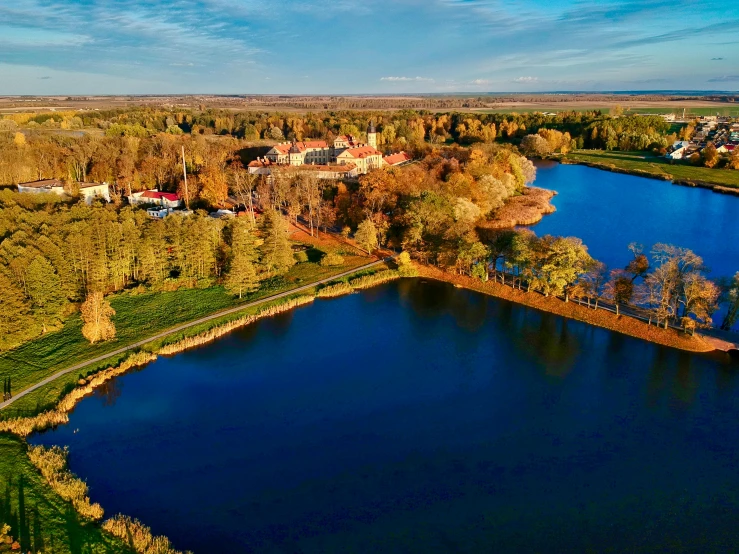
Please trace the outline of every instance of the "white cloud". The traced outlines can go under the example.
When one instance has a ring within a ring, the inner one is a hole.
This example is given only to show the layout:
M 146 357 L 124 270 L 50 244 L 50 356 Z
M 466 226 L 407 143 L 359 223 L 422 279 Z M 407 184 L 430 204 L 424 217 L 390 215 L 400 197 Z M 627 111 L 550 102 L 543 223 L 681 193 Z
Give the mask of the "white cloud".
M 514 79 L 513 82 L 520 83 L 534 83 L 538 81 L 538 77 L 527 76 L 523 76 Z
M 379 81 L 396 82 L 434 82 L 434 79 L 421 77 L 419 76 L 415 77 L 397 76 L 391 76 L 387 77 L 382 77 Z
M 479 86 L 492 84 L 491 83 L 491 81 L 487 79 L 476 79 L 470 82 L 471 85 Z

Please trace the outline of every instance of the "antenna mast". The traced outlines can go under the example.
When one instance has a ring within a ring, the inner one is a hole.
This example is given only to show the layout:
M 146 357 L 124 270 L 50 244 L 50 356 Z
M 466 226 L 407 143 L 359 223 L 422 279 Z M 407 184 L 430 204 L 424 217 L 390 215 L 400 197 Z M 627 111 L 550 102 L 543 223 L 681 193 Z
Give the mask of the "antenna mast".
M 185 197 L 186 209 L 190 210 L 189 209 L 189 197 L 187 181 L 186 166 L 185 161 L 184 144 L 181 149 L 182 155 L 182 161 L 184 180 L 185 193 Z

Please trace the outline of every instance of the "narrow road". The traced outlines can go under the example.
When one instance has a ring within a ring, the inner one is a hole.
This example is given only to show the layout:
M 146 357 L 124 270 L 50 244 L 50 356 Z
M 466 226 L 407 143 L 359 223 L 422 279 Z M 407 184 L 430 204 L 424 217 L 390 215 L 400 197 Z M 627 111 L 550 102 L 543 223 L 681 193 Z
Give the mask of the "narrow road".
M 121 348 L 62 370 L 50 376 L 22 391 L 8 400 L 0 403 L 0 410 L 9 406 L 17 400 L 62 376 L 79 370 L 112 357 L 141 347 L 150 342 L 198 325 L 271 301 L 286 297 L 370 268 L 385 262 L 387 257 L 339 274 L 280 293 L 276 294 L 242 305 L 215 313 L 210 315 L 169 329 L 125 347 Z

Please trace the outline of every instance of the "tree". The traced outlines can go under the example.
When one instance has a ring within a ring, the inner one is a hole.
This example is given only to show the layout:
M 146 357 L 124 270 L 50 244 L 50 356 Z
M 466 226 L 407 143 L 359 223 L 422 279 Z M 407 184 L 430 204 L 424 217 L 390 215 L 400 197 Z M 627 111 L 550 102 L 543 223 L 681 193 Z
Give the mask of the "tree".
M 232 256 L 229 269 L 225 281 L 225 285 L 228 290 L 242 298 L 243 294 L 255 291 L 260 286 L 255 264 L 257 257 L 254 238 L 241 217 L 234 222 L 232 241 Z
M 60 318 L 62 309 L 65 303 L 65 299 L 61 285 L 61 281 L 50 262 L 45 257 L 37 256 L 28 266 L 26 274 L 26 286 L 35 312 L 41 315 L 44 334 L 47 329 L 47 323 Z
M 705 167 L 711 168 L 715 167 L 719 160 L 719 154 L 715 146 L 712 142 L 709 142 L 707 146 L 703 149 L 701 153 Z
M 33 321 L 31 317 L 30 308 L 21 289 L 16 286 L 7 276 L 0 272 L 0 315 L 0 348 L 7 348 L 29 338 L 33 328 Z
M 619 315 L 619 308 L 621 304 L 627 304 L 632 298 L 634 290 L 634 286 L 632 281 L 625 271 L 616 269 L 611 271 L 609 279 L 605 284 L 604 293 L 604 297 L 614 302 L 616 309 L 616 314 Z
M 529 156 L 544 156 L 551 153 L 552 149 L 548 141 L 543 137 L 537 134 L 531 134 L 525 136 L 522 141 L 520 146 L 523 153 Z
M 93 292 L 88 295 L 86 300 L 81 307 L 81 313 L 83 321 L 82 334 L 91 344 L 101 341 L 109 340 L 114 338 L 116 334 L 115 326 L 111 318 L 116 312 L 105 299 L 102 292 Z
M 285 273 L 296 263 L 287 234 L 287 226 L 282 216 L 277 211 L 271 210 L 267 210 L 263 216 L 262 231 L 264 241 L 260 248 L 262 256 L 261 261 L 268 272 L 278 274 Z
M 375 224 L 369 218 L 360 223 L 354 237 L 359 246 L 361 247 L 371 255 L 373 250 L 378 247 L 377 230 Z

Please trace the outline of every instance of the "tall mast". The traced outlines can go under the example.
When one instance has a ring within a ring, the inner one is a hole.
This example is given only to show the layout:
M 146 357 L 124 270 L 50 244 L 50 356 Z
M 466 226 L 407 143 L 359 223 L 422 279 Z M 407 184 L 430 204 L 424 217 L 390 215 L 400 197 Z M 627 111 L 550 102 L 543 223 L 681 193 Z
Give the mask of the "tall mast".
M 182 153 L 182 161 L 184 180 L 185 193 L 185 197 L 186 209 L 190 210 L 189 209 L 189 198 L 187 181 L 186 166 L 185 161 L 184 144 L 181 151 Z

